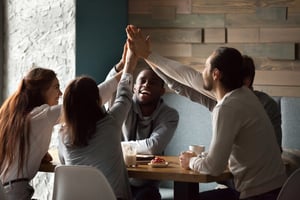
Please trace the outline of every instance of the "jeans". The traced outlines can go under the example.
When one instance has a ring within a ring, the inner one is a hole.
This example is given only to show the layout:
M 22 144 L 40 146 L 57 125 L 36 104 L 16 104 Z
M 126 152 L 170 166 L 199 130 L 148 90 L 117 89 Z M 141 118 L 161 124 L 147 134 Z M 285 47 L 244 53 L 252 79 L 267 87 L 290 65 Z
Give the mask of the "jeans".
M 230 188 L 226 188 L 224 189 L 216 189 L 203 192 L 199 193 L 197 199 L 202 200 L 200 199 L 211 200 L 239 200 L 239 192 L 238 192 L 235 190 Z
M 278 195 L 279 195 L 279 193 L 281 189 L 282 188 L 277 188 L 277 189 L 261 194 L 256 196 L 250 197 L 243 199 L 241 200 L 276 200 Z
M 160 195 L 158 187 L 151 185 L 147 185 L 139 187 L 131 186 L 132 195 L 134 200 L 161 200 L 161 195 Z

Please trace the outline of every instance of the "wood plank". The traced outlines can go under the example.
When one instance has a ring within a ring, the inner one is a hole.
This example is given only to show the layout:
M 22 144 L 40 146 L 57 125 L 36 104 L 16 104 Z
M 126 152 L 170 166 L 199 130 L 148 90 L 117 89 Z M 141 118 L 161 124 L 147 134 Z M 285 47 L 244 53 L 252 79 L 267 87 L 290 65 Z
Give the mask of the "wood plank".
M 274 8 L 283 7 L 288 7 L 289 12 L 299 12 L 299 6 L 300 8 L 299 1 L 297 0 L 288 0 L 290 1 L 282 0 L 275 0 L 277 1 L 271 0 L 212 0 L 193 0 L 192 3 L 192 13 L 230 13 L 234 14 L 241 13 L 256 13 L 256 8 L 263 8 L 276 7 Z
M 293 71 L 300 71 L 300 61 L 298 60 L 274 60 L 267 58 L 257 58 L 255 57 L 253 58 L 255 63 L 256 69 L 263 70 L 276 70 Z
M 258 43 L 259 41 L 259 29 L 257 28 L 228 28 L 227 31 L 227 42 L 230 43 Z
M 283 22 L 284 21 L 270 20 L 264 20 L 259 18 L 259 17 L 254 14 L 226 14 L 225 17 L 225 26 L 229 28 L 232 27 L 242 28 L 257 27 L 267 28 L 278 27 L 284 28 L 287 27 L 299 27 L 300 23 L 300 14 L 298 13 L 296 14 L 289 14 L 288 19 Z
M 300 42 L 300 29 L 299 27 L 297 28 L 261 28 L 260 31 L 260 42 Z
M 226 41 L 226 32 L 225 28 L 205 28 L 204 31 L 204 43 L 225 43 Z
M 224 15 L 213 14 L 201 15 L 192 15 L 178 14 L 176 15 L 176 19 L 172 20 L 156 20 L 151 18 L 153 17 L 149 14 L 143 15 L 145 14 L 129 14 L 129 18 L 128 20 L 130 24 L 133 24 L 140 27 L 157 28 L 200 28 L 211 27 L 215 28 L 224 27 Z
M 152 46 L 153 51 L 154 51 L 162 55 L 163 56 L 168 56 L 185 57 L 190 57 L 191 55 L 191 45 L 189 44 L 171 44 L 163 43 L 165 44 L 159 43 L 152 43 L 151 48 Z
M 163 6 L 165 7 L 159 6 L 153 6 L 151 10 L 152 10 L 151 15 L 152 13 L 152 19 L 159 20 L 175 20 L 176 16 L 176 7 L 174 6 Z
M 176 7 L 176 13 L 181 14 L 190 14 L 191 12 L 191 0 L 128 0 L 128 13 L 131 14 L 151 14 L 152 8 L 152 7 L 159 6 L 167 6 L 165 7 L 171 6 Z
M 298 0 L 294 0 L 289 3 L 287 1 L 288 5 L 288 12 L 290 13 L 295 13 L 293 14 L 298 13 L 300 12 L 300 1 Z
M 206 0 L 193 0 L 192 3 L 192 13 L 242 13 L 255 13 L 255 1 L 239 0 L 212 0 L 214 1 Z
M 270 85 L 283 86 L 287 86 L 300 87 L 300 71 L 266 71 L 256 70 L 255 80 L 254 83 L 260 85 Z
M 300 61 L 298 60 L 274 60 L 267 58 L 262 58 L 252 57 L 254 61 L 257 70 L 272 71 L 270 70 L 277 71 L 300 71 Z M 206 56 L 205 58 L 197 57 L 177 57 L 169 56 L 169 58 L 175 60 L 184 64 L 192 67 L 200 71 L 202 71 L 206 60 Z
M 193 44 L 192 49 L 192 55 L 196 57 L 208 57 L 211 53 L 214 50 L 220 46 L 226 46 L 235 48 L 239 50 L 242 54 L 246 54 L 252 57 L 265 58 L 275 59 L 288 60 L 294 60 L 295 58 L 295 44 L 291 43 L 261 43 L 253 44 L 255 43 L 247 44 L 232 43 L 229 43 L 225 44 L 203 44 L 199 45 L 197 44 Z
M 202 58 L 206 58 L 212 54 L 212 52 L 220 46 L 222 45 L 214 44 L 200 44 L 202 45 L 193 44 L 192 47 L 192 55 L 193 57 Z
M 295 58 L 295 44 L 291 43 L 263 43 L 265 44 L 259 43 L 261 44 L 243 44 L 239 45 L 231 44 L 229 45 L 238 49 L 244 54 L 251 55 L 249 56 L 256 57 L 264 57 L 272 59 L 287 60 L 294 60 Z
M 274 20 L 285 21 L 287 18 L 287 7 L 258 7 L 256 10 L 256 14 L 260 19 L 269 20 Z
M 258 85 L 254 85 L 254 88 L 257 90 L 262 91 L 270 95 L 271 96 L 283 96 L 296 97 L 300 97 L 300 87 L 296 87 L 282 86 L 268 86 Z
M 157 43 L 202 43 L 202 29 L 188 29 L 190 28 L 184 29 L 168 29 L 170 28 L 162 29 L 152 29 L 147 28 L 143 29 L 143 31 L 146 35 L 150 35 L 151 41 Z

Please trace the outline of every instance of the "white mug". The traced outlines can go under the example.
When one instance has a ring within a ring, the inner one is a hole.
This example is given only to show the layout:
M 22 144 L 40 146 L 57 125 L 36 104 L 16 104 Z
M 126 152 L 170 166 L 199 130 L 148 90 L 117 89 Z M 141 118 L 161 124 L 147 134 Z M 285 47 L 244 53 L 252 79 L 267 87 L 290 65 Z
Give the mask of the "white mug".
M 205 146 L 203 145 L 190 145 L 189 148 L 190 151 L 194 152 L 197 156 L 200 155 L 201 155 L 201 153 L 205 151 Z

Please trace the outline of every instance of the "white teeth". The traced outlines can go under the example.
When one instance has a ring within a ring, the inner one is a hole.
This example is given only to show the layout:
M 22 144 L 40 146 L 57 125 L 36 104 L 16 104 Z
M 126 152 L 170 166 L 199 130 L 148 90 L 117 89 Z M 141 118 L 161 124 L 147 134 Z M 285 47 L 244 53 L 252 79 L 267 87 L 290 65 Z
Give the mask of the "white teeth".
M 148 94 L 149 96 L 150 92 L 146 91 L 142 90 L 144 91 L 140 91 L 141 94 Z

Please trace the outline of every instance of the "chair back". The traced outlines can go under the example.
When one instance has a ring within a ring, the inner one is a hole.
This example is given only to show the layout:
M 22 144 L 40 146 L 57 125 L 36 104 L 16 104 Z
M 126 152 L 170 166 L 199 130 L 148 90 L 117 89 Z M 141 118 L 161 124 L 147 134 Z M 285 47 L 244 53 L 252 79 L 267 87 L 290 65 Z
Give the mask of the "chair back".
M 89 166 L 78 166 L 80 165 L 72 166 L 62 165 L 55 168 L 54 184 L 53 193 L 53 200 L 80 200 L 84 199 L 91 200 L 117 200 L 111 186 L 101 171 L 96 168 Z
M 298 200 L 300 196 L 300 191 L 299 187 L 300 183 L 300 168 L 299 168 L 293 172 L 288 178 L 284 184 L 278 196 L 277 200 Z

